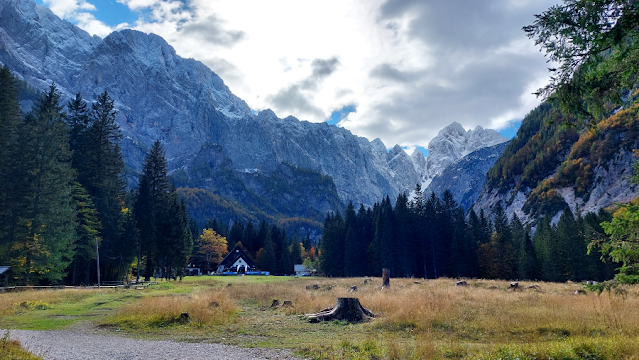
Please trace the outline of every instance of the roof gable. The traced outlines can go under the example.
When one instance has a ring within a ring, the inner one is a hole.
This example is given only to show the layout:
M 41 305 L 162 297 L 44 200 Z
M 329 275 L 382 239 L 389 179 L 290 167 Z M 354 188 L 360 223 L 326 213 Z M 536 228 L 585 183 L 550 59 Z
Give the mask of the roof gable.
M 225 268 L 231 267 L 240 257 L 248 264 L 248 266 L 252 268 L 256 267 L 255 263 L 252 260 L 239 245 L 236 245 L 222 261 L 222 262 L 219 264 Z

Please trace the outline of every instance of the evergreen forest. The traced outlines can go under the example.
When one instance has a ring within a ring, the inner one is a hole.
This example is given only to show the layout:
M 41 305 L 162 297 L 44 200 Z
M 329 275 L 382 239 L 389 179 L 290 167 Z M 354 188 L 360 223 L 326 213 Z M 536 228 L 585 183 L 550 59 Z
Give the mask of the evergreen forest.
M 416 195 L 409 201 L 405 194 L 400 194 L 393 205 L 388 197 L 368 209 L 361 205 L 357 211 L 350 202 L 344 214 L 331 213 L 326 216 L 320 247 L 320 269 L 329 277 L 355 276 L 380 276 L 383 268 L 389 268 L 393 277 L 417 277 L 422 278 L 455 277 L 558 281 L 608 280 L 614 276 L 616 264 L 602 261 L 597 251 L 588 252 L 588 246 L 592 239 L 603 238 L 605 234 L 599 223 L 611 220 L 611 215 L 603 210 L 597 214 L 589 213 L 584 216 L 574 216 L 567 207 L 556 225 L 552 225 L 550 216 L 540 217 L 533 236 L 530 226 L 525 226 L 516 215 L 509 220 L 501 203 L 496 204 L 492 214 L 476 213 L 471 209 L 467 217 L 463 208 L 455 202 L 451 193 L 446 190 L 440 199 L 433 193 L 425 197 L 417 184 Z
M 85 101 L 80 94 L 66 104 L 61 104 L 61 96 L 54 83 L 43 95 L 18 80 L 6 66 L 0 69 L 0 212 L 0 265 L 11 265 L 11 283 L 21 285 L 78 284 L 94 284 L 98 277 L 98 259 L 102 281 L 127 281 L 133 268 L 144 269 L 142 275 L 148 279 L 154 275 L 165 277 L 178 276 L 187 263 L 192 250 L 192 239 L 185 205 L 167 179 L 167 172 L 162 145 L 157 141 L 146 160 L 137 191 L 126 192 L 122 155 L 119 143 L 122 136 L 116 123 L 114 102 L 106 91 L 91 102 Z M 27 114 L 21 110 L 19 99 L 34 99 L 34 105 Z

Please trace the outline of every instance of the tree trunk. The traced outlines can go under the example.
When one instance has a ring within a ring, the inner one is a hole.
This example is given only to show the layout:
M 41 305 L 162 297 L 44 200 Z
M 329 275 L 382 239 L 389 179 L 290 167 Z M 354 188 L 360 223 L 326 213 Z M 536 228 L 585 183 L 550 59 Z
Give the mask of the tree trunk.
M 372 312 L 365 308 L 361 305 L 358 298 L 338 298 L 335 307 L 325 309 L 315 314 L 308 314 L 306 315 L 310 322 L 315 323 L 323 321 L 340 320 L 351 322 L 360 322 L 376 316 Z

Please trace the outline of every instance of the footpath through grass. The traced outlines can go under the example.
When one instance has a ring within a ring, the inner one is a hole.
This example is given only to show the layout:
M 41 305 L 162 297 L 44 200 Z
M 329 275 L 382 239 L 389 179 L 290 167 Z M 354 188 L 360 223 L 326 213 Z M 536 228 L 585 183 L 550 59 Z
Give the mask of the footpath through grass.
M 289 348 L 306 357 L 322 359 L 433 359 L 639 359 L 639 292 L 637 287 L 628 288 L 625 295 L 587 293 L 573 296 L 580 284 L 538 283 L 540 289 L 509 291 L 507 282 L 472 280 L 467 287 L 455 287 L 452 279 L 424 280 L 392 279 L 390 289 L 380 289 L 381 279 L 366 281 L 362 278 L 340 279 L 245 276 L 241 277 L 203 277 L 188 277 L 182 282 L 162 282 L 145 290 L 60 290 L 0 294 L 0 328 L 41 329 L 60 329 L 77 323 L 92 324 L 107 332 L 118 332 L 129 336 L 197 342 L 215 342 L 245 346 Z M 358 297 L 364 306 L 380 316 L 367 323 L 350 324 L 337 321 L 315 324 L 308 323 L 302 316 L 334 305 L 337 297 Z M 270 307 L 274 299 L 293 302 L 293 307 Z M 357 286 L 357 292 L 349 292 L 350 286 Z M 534 283 L 520 283 L 521 288 Z

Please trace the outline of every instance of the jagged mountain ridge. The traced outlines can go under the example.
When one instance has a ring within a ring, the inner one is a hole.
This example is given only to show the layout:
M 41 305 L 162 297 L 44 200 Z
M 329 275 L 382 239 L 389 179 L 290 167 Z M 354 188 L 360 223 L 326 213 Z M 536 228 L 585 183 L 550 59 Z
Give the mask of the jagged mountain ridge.
M 427 188 L 432 180 L 439 175 L 450 165 L 471 153 L 482 148 L 489 147 L 506 142 L 508 139 L 492 129 L 484 129 L 479 125 L 473 130 L 465 130 L 458 122 L 454 122 L 441 130 L 436 137 L 432 139 L 428 146 L 428 157 L 424 159 L 419 150 L 416 150 L 411 157 L 416 170 L 420 176 L 422 181 L 422 189 Z
M 37 88 L 44 89 L 53 81 L 67 100 L 79 91 L 89 101 L 105 89 L 111 94 L 119 111 L 117 121 L 124 136 L 122 146 L 126 164 L 134 172 L 139 171 L 147 150 L 155 139 L 161 139 L 166 149 L 168 164 L 172 171 L 188 166 L 204 143 L 218 143 L 230 158 L 236 171 L 258 171 L 268 175 L 284 162 L 332 176 L 342 198 L 370 205 L 386 194 L 395 196 L 417 178 L 413 168 L 406 168 L 406 156 L 395 165 L 390 163 L 383 144 L 384 155 L 378 151 L 379 140 L 373 144 L 365 139 L 354 136 L 346 129 L 298 120 L 292 117 L 281 119 L 268 109 L 255 116 L 245 102 L 233 95 L 217 75 L 200 62 L 179 57 L 171 46 L 158 36 L 131 30 L 122 30 L 100 39 L 55 16 L 48 8 L 36 5 L 31 1 L 5 0 L 0 9 L 0 62 L 7 65 L 18 75 Z
M 508 144 L 508 141 L 491 146 L 481 148 L 465 156 L 449 165 L 440 173 L 434 176 L 427 188 L 422 190 L 427 195 L 433 192 L 439 197 L 447 190 L 451 191 L 456 202 L 460 204 L 464 209 L 469 209 L 479 197 L 482 191 L 488 170 L 493 166 L 495 162 L 501 155 Z
M 89 34 L 53 14 L 48 8 L 36 5 L 31 0 L 5 0 L 0 5 L 0 61 L 31 85 L 44 90 L 54 81 L 66 100 L 81 92 L 89 102 L 104 90 L 109 91 L 119 112 L 116 119 L 123 134 L 122 148 L 130 186 L 134 186 L 144 158 L 153 142 L 158 139 L 165 145 L 169 168 L 175 179 L 179 178 L 184 186 L 191 186 L 203 181 L 210 185 L 207 189 L 236 200 L 246 199 L 245 192 L 219 185 L 214 179 L 220 176 L 231 177 L 257 196 L 269 196 L 262 191 L 266 180 L 259 184 L 252 180 L 258 173 L 263 179 L 282 173 L 282 163 L 332 177 L 340 200 L 371 205 L 388 194 L 393 199 L 398 193 L 412 190 L 415 184 L 426 178 L 430 179 L 448 164 L 483 145 L 489 145 L 497 132 L 480 128 L 467 131 L 455 123 L 444 129 L 429 147 L 428 160 L 420 152 L 409 156 L 398 145 L 389 151 L 379 138 L 372 141 L 354 135 L 348 130 L 323 123 L 312 123 L 291 117 L 280 119 L 269 109 L 254 115 L 245 102 L 232 94 L 221 78 L 199 61 L 181 58 L 161 37 L 132 30 L 114 32 L 103 39 Z M 193 177 L 192 168 L 201 166 L 200 150 L 214 143 L 229 161 L 226 168 L 208 173 L 208 182 L 200 176 Z M 308 203 L 316 211 L 326 211 L 328 204 L 336 206 L 332 196 Z

